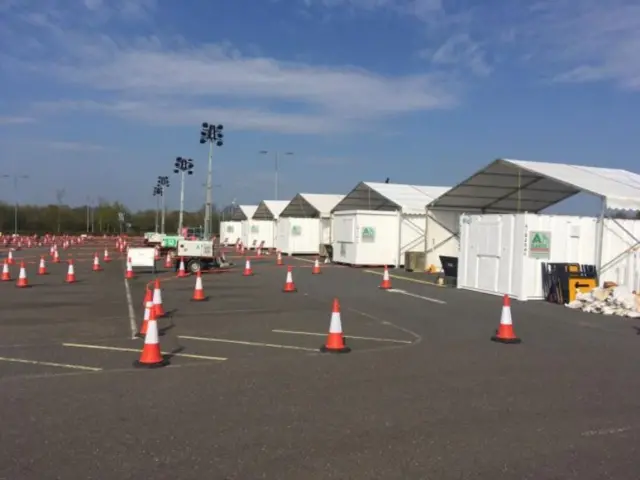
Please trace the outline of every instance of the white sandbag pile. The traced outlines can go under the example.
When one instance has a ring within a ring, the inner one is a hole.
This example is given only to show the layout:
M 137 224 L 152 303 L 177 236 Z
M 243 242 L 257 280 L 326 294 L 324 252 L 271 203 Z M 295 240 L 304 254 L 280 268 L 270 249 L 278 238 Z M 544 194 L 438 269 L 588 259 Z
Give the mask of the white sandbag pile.
M 598 287 L 587 293 L 578 293 L 575 300 L 565 305 L 569 308 L 580 310 L 589 313 L 600 313 L 606 315 L 614 315 L 632 318 L 640 318 L 640 293 L 632 292 L 627 286 L 615 286 L 604 288 Z

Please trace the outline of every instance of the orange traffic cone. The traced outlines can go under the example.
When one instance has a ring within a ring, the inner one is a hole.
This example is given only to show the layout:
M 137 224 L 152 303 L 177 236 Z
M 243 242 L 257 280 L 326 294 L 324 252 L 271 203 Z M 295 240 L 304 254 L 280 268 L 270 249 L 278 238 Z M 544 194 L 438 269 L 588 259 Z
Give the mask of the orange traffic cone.
M 209 298 L 205 296 L 203 288 L 201 273 L 199 270 L 197 273 L 195 287 L 193 295 L 191 300 L 194 301 L 205 301 Z
M 48 274 L 46 266 L 46 262 L 44 256 L 41 256 L 41 257 L 37 274 L 40 275 L 46 275 Z
M 182 278 L 186 277 L 188 276 L 185 268 L 184 259 L 182 256 L 180 259 L 179 269 L 178 272 L 177 277 Z
M 166 268 L 171 268 L 173 265 L 170 253 L 167 253 L 164 266 Z
M 288 265 L 285 284 L 282 291 L 286 293 L 293 293 L 297 292 L 297 289 L 293 281 L 292 276 L 292 267 Z
M 343 334 L 341 321 L 340 306 L 337 298 L 333 300 L 333 305 L 328 336 L 325 345 L 320 347 L 320 351 L 324 353 L 347 353 L 352 350 L 346 345 Z
M 99 272 L 103 270 L 100 264 L 98 253 L 96 252 L 94 256 L 94 258 L 92 270 L 95 272 Z
M 153 314 L 153 304 L 151 300 L 145 303 L 144 315 L 143 320 L 141 327 L 139 331 L 136 335 L 136 337 L 141 338 L 145 337 L 148 327 L 148 323 L 150 319 L 156 320 Z M 148 293 L 152 293 L 148 290 L 147 291 Z
M 132 262 L 130 257 L 128 257 L 127 260 L 126 268 L 125 279 L 134 279 L 135 277 L 134 270 L 133 272 Z
M 21 261 L 19 275 L 16 283 L 16 287 L 21 288 L 25 288 L 29 287 L 26 271 L 24 261 Z
M 7 258 L 7 261 L 9 265 L 13 265 L 15 264 L 15 260 L 14 259 L 12 250 L 9 250 Z
M 108 263 L 112 260 L 111 259 L 109 255 L 108 249 L 105 248 L 103 258 L 104 263 Z
M 59 254 L 57 248 L 54 252 L 53 257 L 53 263 L 60 263 L 60 259 Z
M 68 265 L 68 271 L 66 277 L 65 282 L 70 284 L 76 282 L 75 272 L 74 267 L 73 260 L 69 258 Z
M 153 297 L 153 294 L 151 290 L 147 287 L 145 290 L 145 294 L 144 299 L 142 304 L 143 308 L 147 305 L 148 302 L 152 301 Z
M 322 273 L 320 267 L 319 261 L 316 257 L 313 268 L 311 273 L 316 275 Z
M 9 266 L 8 259 L 5 258 L 5 259 L 2 272 L 1 281 L 11 281 L 11 275 Z
M 253 276 L 254 274 L 252 270 L 250 260 L 246 258 L 245 267 L 243 272 L 243 276 Z
M 381 283 L 379 287 L 381 289 L 387 290 L 392 288 L 388 268 L 385 264 L 383 278 Z
M 281 252 L 278 249 L 277 256 L 276 265 L 280 266 L 284 265 Z
M 160 281 L 157 277 L 155 281 L 152 299 L 155 318 L 159 318 L 164 317 L 165 313 L 163 306 L 163 302 Z
M 505 294 L 504 296 L 503 305 L 499 327 L 495 335 L 491 339 L 491 341 L 508 344 L 516 344 L 521 343 L 521 339 L 516 336 L 513 327 L 510 306 L 510 297 Z
M 169 360 L 163 356 L 160 349 L 158 327 L 157 323 L 150 310 L 150 316 L 147 323 L 144 346 L 139 359 L 132 364 L 136 367 L 157 368 L 169 365 Z

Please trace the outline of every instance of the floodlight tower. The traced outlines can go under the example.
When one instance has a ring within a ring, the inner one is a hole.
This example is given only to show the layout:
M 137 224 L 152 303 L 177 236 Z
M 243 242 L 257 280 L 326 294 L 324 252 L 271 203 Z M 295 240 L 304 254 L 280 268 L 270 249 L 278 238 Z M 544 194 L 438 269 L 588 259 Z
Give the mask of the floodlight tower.
M 180 202 L 179 221 L 178 234 L 181 234 L 183 228 L 184 206 L 184 199 L 185 179 L 186 175 L 192 175 L 194 166 L 193 160 L 181 157 L 177 157 L 174 164 L 174 173 L 181 175 L 181 185 Z
M 201 125 L 200 140 L 200 144 L 209 143 L 208 169 L 207 176 L 206 196 L 205 207 L 204 232 L 204 238 L 207 239 L 211 238 L 212 227 L 211 223 L 212 215 L 212 204 L 213 200 L 212 193 L 213 149 L 214 145 L 220 147 L 223 145 L 223 125 L 220 124 L 216 125 L 205 122 Z

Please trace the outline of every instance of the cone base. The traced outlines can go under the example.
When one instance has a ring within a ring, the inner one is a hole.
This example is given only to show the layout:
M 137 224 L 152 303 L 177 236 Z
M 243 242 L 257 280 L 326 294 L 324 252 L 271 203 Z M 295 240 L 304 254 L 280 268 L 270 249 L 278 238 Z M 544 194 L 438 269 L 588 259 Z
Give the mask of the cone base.
M 287 289 L 288 288 L 283 288 L 282 292 L 285 293 L 297 293 L 297 288 L 293 287 L 295 288 L 291 288 Z
M 70 284 L 77 283 L 77 280 L 65 280 L 65 283 Z
M 254 273 L 253 272 L 249 273 L 245 273 L 247 272 L 243 273 L 243 276 L 246 277 L 254 276 Z
M 16 288 L 30 288 L 33 286 L 31 285 L 16 285 Z
M 133 366 L 137 368 L 149 368 L 147 369 L 161 368 L 170 365 L 170 361 L 166 358 L 164 358 L 160 361 L 155 363 L 143 363 L 138 360 L 137 360 L 133 362 Z
M 191 298 L 190 301 L 193 302 L 205 302 L 209 300 L 209 296 L 206 296 L 202 298 Z
M 312 271 L 312 275 L 319 275 L 323 273 L 319 271 L 315 272 Z
M 44 273 L 38 272 L 37 275 L 40 276 L 44 276 L 49 275 L 49 272 L 42 272 Z
M 379 288 L 380 289 L 385 290 L 389 290 L 393 288 L 390 286 L 384 286 L 380 285 Z
M 329 348 L 325 345 L 320 346 L 320 352 L 325 353 L 334 353 L 338 354 L 343 353 L 347 353 L 351 352 L 351 348 L 347 346 L 346 345 L 340 348 Z
M 99 269 L 93 268 L 92 271 L 97 272 L 101 272 L 104 270 L 101 268 L 97 268 Z
M 521 339 L 516 337 L 512 338 L 504 338 L 495 335 L 491 337 L 491 341 L 498 342 L 496 343 L 511 344 L 519 344 L 521 343 Z

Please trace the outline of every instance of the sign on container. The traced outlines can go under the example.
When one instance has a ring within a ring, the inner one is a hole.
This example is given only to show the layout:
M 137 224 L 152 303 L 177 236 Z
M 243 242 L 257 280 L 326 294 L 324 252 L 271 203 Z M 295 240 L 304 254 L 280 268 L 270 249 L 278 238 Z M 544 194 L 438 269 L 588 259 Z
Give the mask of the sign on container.
M 155 262 L 155 248 L 129 248 L 128 256 L 131 262 L 132 268 L 141 267 L 151 268 L 153 273 L 156 273 Z

